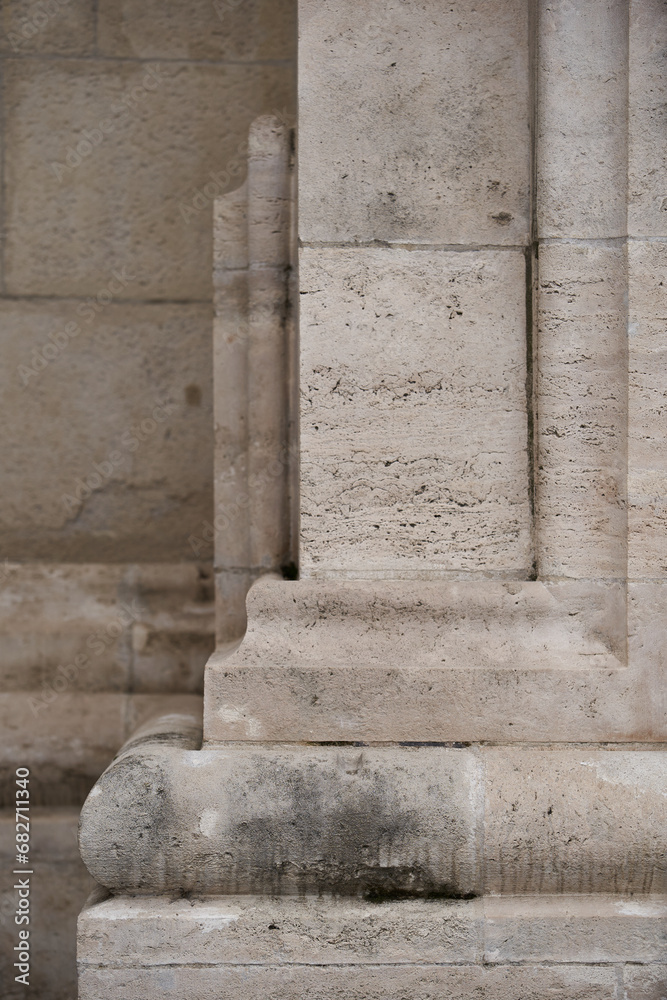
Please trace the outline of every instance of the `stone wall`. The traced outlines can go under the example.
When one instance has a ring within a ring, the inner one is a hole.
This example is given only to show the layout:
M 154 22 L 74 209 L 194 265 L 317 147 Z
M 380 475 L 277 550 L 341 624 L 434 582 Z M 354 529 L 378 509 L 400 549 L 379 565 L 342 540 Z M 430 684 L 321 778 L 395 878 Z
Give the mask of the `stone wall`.
M 212 199 L 244 179 L 248 124 L 263 111 L 290 115 L 293 109 L 294 5 L 286 0 L 198 0 L 193 4 L 106 0 L 46 0 L 42 3 L 5 3 L 2 12 L 4 170 L 0 198 L 4 226 L 0 294 L 3 338 L 1 466 L 5 483 L 0 507 L 0 554 L 11 560 L 118 561 L 194 560 L 188 538 L 212 512 L 211 285 Z

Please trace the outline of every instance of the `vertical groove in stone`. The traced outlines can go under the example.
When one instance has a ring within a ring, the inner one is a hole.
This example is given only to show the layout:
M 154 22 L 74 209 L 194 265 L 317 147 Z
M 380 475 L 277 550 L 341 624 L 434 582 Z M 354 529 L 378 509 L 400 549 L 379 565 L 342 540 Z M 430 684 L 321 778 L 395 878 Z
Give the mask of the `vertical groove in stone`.
M 592 0 L 576 5 L 562 0 L 540 4 L 538 33 L 537 228 L 539 252 L 537 372 L 536 379 L 539 419 L 536 503 L 538 570 L 541 579 L 559 577 L 625 579 L 627 574 L 627 166 L 628 10 L 625 0 Z

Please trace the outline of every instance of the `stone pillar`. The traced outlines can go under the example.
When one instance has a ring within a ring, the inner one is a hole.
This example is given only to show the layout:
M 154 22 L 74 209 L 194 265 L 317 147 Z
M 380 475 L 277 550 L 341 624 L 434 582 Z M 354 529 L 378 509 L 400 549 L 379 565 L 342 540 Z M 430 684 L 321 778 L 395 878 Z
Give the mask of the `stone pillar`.
M 298 157 L 300 345 L 299 580 L 264 574 L 247 595 L 247 634 L 235 653 L 219 649 L 208 663 L 202 744 L 194 720 L 166 718 L 131 742 L 98 784 L 82 814 L 82 853 L 93 875 L 113 896 L 93 902 L 80 921 L 81 996 L 256 996 L 479 998 L 543 996 L 656 1000 L 664 991 L 666 767 L 663 746 L 667 727 L 658 678 L 664 670 L 664 570 L 659 529 L 662 464 L 661 200 L 639 163 L 660 94 L 655 36 L 667 40 L 664 5 L 613 0 L 527 4 L 520 1 L 378 4 L 300 0 L 299 152 Z M 240 414 L 227 424 L 238 428 L 228 468 L 248 469 L 253 442 Z M 665 168 L 652 146 L 647 154 L 657 175 Z M 286 384 L 281 363 L 273 363 L 279 393 Z

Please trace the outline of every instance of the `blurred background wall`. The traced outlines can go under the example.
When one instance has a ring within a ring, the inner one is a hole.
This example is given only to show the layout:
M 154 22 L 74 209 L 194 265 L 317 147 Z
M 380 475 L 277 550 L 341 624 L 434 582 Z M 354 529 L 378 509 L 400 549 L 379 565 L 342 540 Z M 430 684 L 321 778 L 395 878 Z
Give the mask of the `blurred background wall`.
M 132 728 L 146 716 L 201 693 L 203 666 L 213 645 L 211 550 L 190 544 L 212 515 L 212 318 L 211 259 L 213 198 L 243 182 L 248 124 L 258 115 L 271 112 L 290 119 L 294 112 L 295 4 L 283 0 L 1 0 L 0 330 L 2 339 L 0 465 L 3 487 L 0 500 L 0 834 L 4 886 L 0 901 L 0 976 L 3 997 L 27 996 L 11 972 L 15 898 L 12 886 L 14 769 L 30 767 L 35 865 L 33 995 L 41 1000 L 74 1000 L 75 919 L 90 886 L 75 849 L 77 813 L 88 789 Z

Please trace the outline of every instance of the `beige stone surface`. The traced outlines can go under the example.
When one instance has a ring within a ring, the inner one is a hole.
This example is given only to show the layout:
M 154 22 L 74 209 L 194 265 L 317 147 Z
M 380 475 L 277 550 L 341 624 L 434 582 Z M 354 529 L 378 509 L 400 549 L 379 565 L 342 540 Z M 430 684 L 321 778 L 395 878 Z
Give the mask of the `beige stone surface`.
M 212 451 L 211 310 L 206 304 L 183 305 L 110 303 L 97 311 L 85 300 L 0 301 L 4 334 L 3 399 L 22 418 L 6 422 L 0 448 L 5 488 L 0 509 L 0 544 L 5 558 L 96 562 L 204 560 L 212 555 L 211 546 L 195 555 L 187 537 L 211 516 L 212 478 L 209 463 Z
M 664 128 L 664 109 L 667 98 L 667 84 L 664 73 L 663 53 L 667 42 L 667 9 L 661 0 L 633 0 L 629 5 L 629 49 L 630 55 L 628 131 L 629 135 L 628 158 L 629 179 L 628 202 L 628 231 L 634 237 L 667 237 L 667 190 L 664 185 L 667 166 L 667 151 Z
M 0 52 L 13 57 L 37 53 L 73 56 L 92 55 L 95 43 L 94 0 L 13 0 L 2 4 L 1 13 Z
M 476 815 L 478 807 L 477 764 L 467 750 L 415 752 L 405 748 L 379 749 L 346 747 L 307 748 L 246 746 L 211 750 L 169 748 L 167 737 L 155 737 L 139 746 L 128 745 L 96 785 L 83 808 L 80 833 L 81 855 L 97 882 L 113 889 L 155 893 L 180 888 L 188 892 L 287 895 L 329 891 L 376 901 L 407 896 L 457 898 L 476 892 L 478 878 Z M 116 845 L 113 853 L 108 851 L 109 837 Z
M 299 115 L 300 237 L 307 241 L 379 241 L 457 244 L 523 244 L 529 232 L 530 144 L 529 128 L 528 14 L 526 5 L 516 0 L 488 3 L 482 8 L 467 0 L 446 7 L 434 0 L 422 4 L 414 0 L 388 8 L 372 2 L 310 0 L 300 3 Z
M 80 842 L 83 859 L 96 881 L 115 892 L 152 894 L 177 891 L 211 895 L 248 893 L 274 897 L 329 892 L 378 904 L 408 898 L 448 900 L 500 894 L 615 894 L 627 897 L 666 894 L 667 757 L 656 749 L 526 748 L 469 748 L 417 743 L 379 747 L 360 743 L 317 746 L 231 742 L 200 747 L 198 720 L 174 714 L 156 720 L 128 742 L 94 788 L 81 811 Z M 619 954 L 656 959 L 654 929 L 664 927 L 660 912 L 644 912 L 636 923 L 638 938 L 622 928 L 626 911 L 613 910 L 604 899 L 599 915 L 620 921 Z M 567 926 L 569 904 L 553 901 L 556 908 L 544 913 L 546 942 L 559 949 L 552 918 Z M 501 908 L 516 953 L 532 956 L 525 930 L 530 916 L 513 925 Z M 591 922 L 592 910 L 584 908 L 576 917 Z M 558 960 L 568 960 L 569 952 L 561 949 Z
M 665 897 L 653 896 L 626 897 L 601 895 L 488 897 L 469 901 L 417 900 L 384 901 L 381 905 L 325 895 L 300 897 L 218 896 L 184 899 L 169 894 L 161 896 L 92 897 L 79 918 L 78 959 L 81 967 L 132 968 L 190 965 L 218 967 L 250 965 L 363 966 L 382 964 L 393 967 L 483 961 L 487 966 L 537 962 L 553 964 L 612 962 L 656 962 L 664 952 Z
M 471 995 L 480 1000 L 584 1000 L 617 1000 L 617 975 L 614 967 L 557 966 L 511 966 L 485 967 L 468 965 L 448 966 L 378 966 L 364 967 L 251 966 L 210 969 L 193 966 L 125 970 L 82 967 L 79 979 L 79 1000 L 107 1000 L 120 995 L 126 1000 L 159 1000 L 172 994 L 182 1000 L 249 1000 L 260 995 L 268 1000 L 291 1000 L 295 997 L 308 997 L 314 1000 L 411 1000 L 415 997 L 425 1000 L 467 1000 Z
M 537 961 L 551 963 L 564 961 L 593 963 L 624 962 L 656 962 L 664 952 L 667 903 L 665 896 L 606 896 L 599 894 L 581 894 L 568 897 L 540 896 L 489 896 L 484 899 L 484 961 L 491 963 Z
M 10 62 L 5 70 L 6 136 L 9 153 L 5 169 L 7 228 L 6 248 L 6 288 L 12 294 L 96 296 L 109 282 L 113 270 L 124 267 L 137 276 L 124 292 L 127 299 L 209 299 L 211 295 L 211 219 L 213 198 L 236 185 L 245 168 L 245 143 L 249 124 L 258 113 L 289 107 L 293 88 L 288 64 L 140 63 L 122 60 L 52 61 Z
M 667 481 L 667 426 L 664 407 L 667 372 L 667 336 L 665 325 L 667 298 L 665 294 L 664 277 L 667 264 L 667 243 L 631 241 L 628 247 L 629 275 L 629 365 L 628 463 L 629 577 L 634 578 L 664 578 L 667 573 L 667 550 L 665 529 Z
M 504 894 L 545 893 L 665 893 L 667 889 L 667 870 L 660 841 L 667 824 L 667 755 L 660 751 L 584 750 L 539 750 L 504 748 L 483 753 L 486 795 L 485 822 L 485 892 Z
M 662 1000 L 667 994 L 667 965 L 654 964 L 648 967 L 636 966 L 625 967 L 624 976 L 625 997 L 629 1000 Z
M 539 578 L 566 577 L 623 579 L 626 575 L 627 551 L 626 480 L 627 476 L 627 263 L 625 246 L 588 243 L 555 242 L 540 246 L 539 270 L 536 379 L 537 411 L 536 540 Z
M 156 714 L 202 705 L 198 695 L 180 694 L 137 694 L 97 692 L 93 693 L 64 690 L 44 707 L 39 692 L 12 692 L 0 695 L 0 727 L 3 737 L 0 747 L 0 791 L 4 805 L 14 801 L 12 789 L 16 766 L 27 766 L 31 771 L 31 789 L 34 805 L 65 805 L 80 806 L 96 780 L 132 732 L 148 718 Z
M 596 0 L 583 4 L 575 4 L 565 0 L 539 4 L 538 29 L 536 184 L 538 234 L 541 238 L 559 236 L 584 238 L 619 237 L 626 234 L 628 47 L 628 5 L 626 0 Z
M 14 863 L 16 829 L 14 811 L 0 811 L 0 860 L 5 874 L 0 895 L 0 978 L 3 1000 L 24 1000 L 30 993 L 42 1000 L 72 1000 L 76 995 L 76 926 L 77 916 L 94 884 L 79 857 L 77 845 L 78 809 L 46 809 L 32 808 L 31 813 L 31 855 L 34 860 L 34 873 L 31 877 L 31 964 L 30 991 L 13 980 L 17 970 L 12 969 L 19 928 L 14 923 L 17 895 L 11 875 Z
M 450 576 L 466 573 L 525 579 L 532 566 L 527 447 L 525 341 L 525 265 L 522 253 L 492 251 L 456 253 L 394 249 L 305 249 L 300 261 L 301 415 L 301 571 L 303 576 L 393 577 Z
M 98 12 L 99 53 L 104 56 L 203 60 L 276 60 L 285 61 L 293 57 L 296 43 L 296 5 L 288 0 L 196 0 L 186 5 L 176 2 L 164 3 L 159 0 L 100 0 Z
M 208 663 L 205 699 L 205 735 L 207 740 L 249 740 L 475 741 L 530 742 L 663 739 L 667 730 L 666 703 L 649 688 L 664 668 L 658 626 L 664 594 L 661 585 L 649 584 L 634 601 L 628 632 L 633 636 L 633 655 L 627 666 L 624 631 L 626 618 L 624 586 L 572 581 L 550 584 L 532 583 L 376 581 L 262 581 L 257 582 L 247 598 L 249 626 L 244 642 L 228 659 L 216 653 Z
M 134 897 L 116 896 L 86 907 L 80 916 L 78 959 L 83 966 L 126 966 L 278 964 L 414 964 L 473 961 L 478 958 L 478 926 L 482 914 L 478 901 L 405 900 L 380 904 L 328 896 L 274 897 L 247 895 L 206 897 L 184 901 L 172 895 Z

